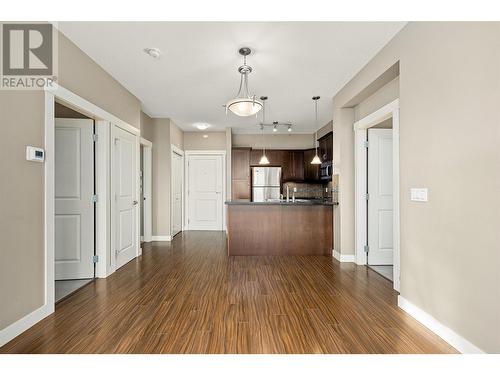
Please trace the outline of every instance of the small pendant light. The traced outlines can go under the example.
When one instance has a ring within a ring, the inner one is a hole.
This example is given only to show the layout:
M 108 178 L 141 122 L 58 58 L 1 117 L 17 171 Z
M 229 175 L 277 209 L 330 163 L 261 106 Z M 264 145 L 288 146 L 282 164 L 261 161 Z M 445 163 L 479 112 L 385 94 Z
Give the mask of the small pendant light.
M 316 129 L 315 136 L 315 155 L 311 162 L 311 164 L 317 165 L 322 163 L 318 155 L 317 138 L 317 131 Z M 320 96 L 315 96 L 311 99 L 315 102 L 315 124 L 317 130 L 318 124 L 317 106 L 317 102 L 320 98 Z
M 264 134 L 265 114 L 265 102 L 268 98 L 265 96 L 263 96 L 260 98 L 263 104 L 263 120 L 261 125 L 262 139 L 263 149 L 263 153 L 261 158 L 259 162 L 259 165 L 266 165 L 270 164 L 270 163 L 265 153 L 265 141 Z

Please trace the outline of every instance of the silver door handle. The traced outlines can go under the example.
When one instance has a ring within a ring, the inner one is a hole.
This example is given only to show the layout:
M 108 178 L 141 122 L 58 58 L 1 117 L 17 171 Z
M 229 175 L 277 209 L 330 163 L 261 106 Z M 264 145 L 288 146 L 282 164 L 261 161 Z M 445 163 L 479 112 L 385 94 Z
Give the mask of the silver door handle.
M 134 200 L 133 203 L 133 205 L 137 205 L 138 203 L 138 201 Z

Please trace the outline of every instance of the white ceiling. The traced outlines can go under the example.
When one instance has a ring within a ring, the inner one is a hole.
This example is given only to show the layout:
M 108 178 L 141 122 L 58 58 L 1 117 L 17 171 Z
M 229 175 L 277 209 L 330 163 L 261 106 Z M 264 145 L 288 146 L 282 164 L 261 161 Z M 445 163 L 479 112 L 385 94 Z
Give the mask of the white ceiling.
M 293 122 L 293 131 L 297 133 L 311 133 L 315 131 L 312 96 L 320 94 L 319 111 L 319 126 L 326 124 L 332 117 L 331 98 L 404 26 L 404 22 L 261 22 L 255 23 L 191 22 L 58 22 L 60 30 L 140 100 L 146 113 L 153 117 L 169 117 L 184 130 L 195 130 L 193 123 L 202 122 L 210 124 L 210 130 L 221 130 L 232 126 L 237 133 L 258 133 L 258 121 L 255 117 L 241 118 L 230 113 L 226 116 L 223 104 L 236 95 L 239 84 L 238 68 L 243 62 L 237 52 L 240 47 L 247 46 L 254 50 L 246 62 L 254 69 L 249 78 L 250 94 L 267 95 L 266 121 Z M 162 51 L 162 56 L 156 60 L 142 52 L 146 47 L 156 47 Z

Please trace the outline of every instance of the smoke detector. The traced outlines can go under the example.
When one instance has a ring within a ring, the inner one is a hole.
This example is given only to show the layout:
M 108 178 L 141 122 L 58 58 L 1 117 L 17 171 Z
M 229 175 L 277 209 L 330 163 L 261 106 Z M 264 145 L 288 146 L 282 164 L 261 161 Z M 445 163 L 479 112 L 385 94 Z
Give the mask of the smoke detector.
M 159 58 L 161 54 L 161 51 L 157 48 L 145 48 L 144 51 L 145 53 L 154 58 Z

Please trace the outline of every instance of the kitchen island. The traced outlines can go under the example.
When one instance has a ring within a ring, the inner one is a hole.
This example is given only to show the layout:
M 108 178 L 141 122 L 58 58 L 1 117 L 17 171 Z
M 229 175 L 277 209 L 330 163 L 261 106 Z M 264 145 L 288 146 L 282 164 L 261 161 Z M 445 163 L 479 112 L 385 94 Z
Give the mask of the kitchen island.
M 293 202 L 280 201 L 262 202 L 252 202 L 247 200 L 226 201 L 227 208 L 228 248 L 228 255 L 331 255 L 333 247 L 333 211 L 332 206 L 337 203 L 320 200 L 300 200 Z

